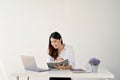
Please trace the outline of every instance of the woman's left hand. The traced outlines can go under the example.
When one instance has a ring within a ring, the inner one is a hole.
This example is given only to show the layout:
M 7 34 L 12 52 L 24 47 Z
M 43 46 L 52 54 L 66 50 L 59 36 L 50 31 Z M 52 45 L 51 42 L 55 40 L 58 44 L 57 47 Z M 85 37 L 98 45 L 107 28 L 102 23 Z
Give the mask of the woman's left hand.
M 56 65 L 55 64 L 55 68 L 59 69 L 63 69 L 63 70 L 67 68 L 63 65 L 58 65 L 60 64 Z

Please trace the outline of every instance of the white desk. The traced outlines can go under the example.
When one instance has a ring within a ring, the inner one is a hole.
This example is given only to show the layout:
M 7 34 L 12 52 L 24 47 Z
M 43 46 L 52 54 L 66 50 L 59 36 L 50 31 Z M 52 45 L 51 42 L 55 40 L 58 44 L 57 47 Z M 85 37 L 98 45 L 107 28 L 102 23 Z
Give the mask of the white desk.
M 65 70 L 53 71 L 40 72 L 26 71 L 28 70 L 20 71 L 16 72 L 11 75 L 17 78 L 17 80 L 19 80 L 19 77 L 27 77 L 27 80 L 29 80 L 30 77 L 45 77 L 49 79 L 49 77 L 71 77 L 72 79 L 79 78 L 99 78 L 105 80 L 113 79 L 114 78 L 114 74 L 113 74 L 107 70 L 102 68 L 99 68 L 98 73 L 74 73 L 69 70 Z

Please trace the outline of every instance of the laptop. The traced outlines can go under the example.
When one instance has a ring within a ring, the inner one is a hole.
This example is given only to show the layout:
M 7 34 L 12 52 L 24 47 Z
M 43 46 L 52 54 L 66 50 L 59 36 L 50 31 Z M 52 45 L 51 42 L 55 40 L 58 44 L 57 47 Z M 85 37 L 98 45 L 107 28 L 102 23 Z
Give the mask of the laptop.
M 38 68 L 34 58 L 33 56 L 26 56 L 22 55 L 21 58 L 25 69 L 28 70 L 38 72 L 50 71 L 48 70 L 50 69 L 46 69 Z

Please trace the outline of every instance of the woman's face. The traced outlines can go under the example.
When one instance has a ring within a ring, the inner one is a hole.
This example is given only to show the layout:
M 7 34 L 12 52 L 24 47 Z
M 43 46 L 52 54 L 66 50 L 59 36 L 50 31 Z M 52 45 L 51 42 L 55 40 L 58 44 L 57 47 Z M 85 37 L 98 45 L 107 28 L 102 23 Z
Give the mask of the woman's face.
M 51 38 L 50 41 L 51 41 L 51 45 L 56 49 L 58 49 L 61 44 L 61 38 L 60 40 L 58 39 Z

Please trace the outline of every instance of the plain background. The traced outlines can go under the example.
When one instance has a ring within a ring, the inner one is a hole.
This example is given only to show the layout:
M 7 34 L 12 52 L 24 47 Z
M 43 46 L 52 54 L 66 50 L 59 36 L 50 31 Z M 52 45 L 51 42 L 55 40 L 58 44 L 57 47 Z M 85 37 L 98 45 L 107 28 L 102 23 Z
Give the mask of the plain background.
M 120 53 L 120 0 L 0 0 L 0 57 L 1 61 L 0 72 L 1 76 L 7 76 L 5 77 L 11 79 L 11 73 L 17 71 L 15 70 L 23 69 L 23 66 L 20 57 L 20 55 L 33 55 L 35 58 L 38 66 L 42 67 L 46 67 L 47 52 L 49 35 L 53 32 L 56 31 L 60 32 L 63 38 L 64 43 L 73 47 L 74 48 L 76 65 L 78 67 L 84 67 L 86 66 L 89 59 L 93 57 L 99 58 L 101 60 L 100 67 L 103 67 L 115 74 L 115 80 L 120 80 L 120 68 L 119 70 L 120 65 L 119 61 Z

